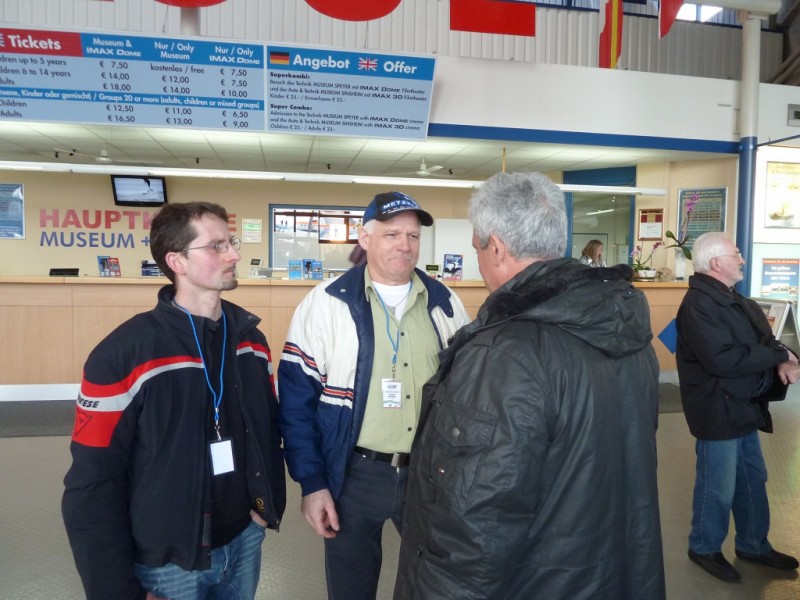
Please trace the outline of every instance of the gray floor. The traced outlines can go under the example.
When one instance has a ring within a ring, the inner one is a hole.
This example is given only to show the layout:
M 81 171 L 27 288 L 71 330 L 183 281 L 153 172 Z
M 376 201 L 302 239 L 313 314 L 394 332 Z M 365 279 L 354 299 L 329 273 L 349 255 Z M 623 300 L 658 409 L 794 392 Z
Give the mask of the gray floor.
M 5 600 L 68 600 L 82 598 L 82 590 L 72 562 L 59 512 L 61 480 L 69 464 L 68 437 L 13 437 L 0 439 L 0 596 Z M 693 439 L 689 436 L 682 413 L 661 414 L 658 437 L 660 457 L 659 478 L 668 598 L 674 600 L 770 599 L 777 600 L 800 598 L 800 582 L 796 573 L 784 574 L 750 564 L 732 560 L 744 577 L 740 584 L 727 584 L 710 577 L 686 558 L 686 538 L 690 514 L 690 502 L 693 479 Z M 280 534 L 270 532 L 265 543 L 261 585 L 257 598 L 276 600 L 319 600 L 325 599 L 321 541 L 312 533 L 299 514 L 298 487 L 291 483 L 289 490 L 289 502 Z M 761 436 L 770 476 L 769 489 L 772 511 L 771 543 L 780 550 L 800 556 L 800 386 L 795 386 L 787 401 L 772 405 L 777 434 Z M 384 572 L 379 593 L 379 599 L 390 599 L 399 538 L 390 527 L 385 532 Z M 732 543 L 730 539 L 723 550 L 733 560 Z

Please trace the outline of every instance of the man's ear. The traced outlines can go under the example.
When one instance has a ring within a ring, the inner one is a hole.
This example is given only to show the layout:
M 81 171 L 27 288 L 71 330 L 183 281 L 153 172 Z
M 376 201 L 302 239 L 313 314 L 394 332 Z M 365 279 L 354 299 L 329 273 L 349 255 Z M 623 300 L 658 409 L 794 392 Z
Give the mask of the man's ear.
M 504 261 L 507 254 L 507 248 L 504 242 L 495 235 L 493 233 L 489 238 L 487 248 L 490 252 L 490 255 L 495 265 L 499 265 Z
M 369 234 L 362 226 L 359 231 L 358 242 L 361 247 L 367 252 L 368 246 L 368 242 Z
M 165 257 L 165 261 L 175 274 L 185 275 L 186 271 L 186 264 L 187 258 L 182 252 L 168 252 Z

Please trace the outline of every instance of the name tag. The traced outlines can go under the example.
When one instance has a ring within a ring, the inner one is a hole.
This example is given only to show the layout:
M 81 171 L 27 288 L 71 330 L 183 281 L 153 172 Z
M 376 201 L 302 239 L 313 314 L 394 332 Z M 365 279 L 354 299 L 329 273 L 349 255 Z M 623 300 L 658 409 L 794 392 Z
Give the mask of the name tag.
M 402 396 L 401 381 L 394 379 L 381 379 L 383 408 L 401 408 Z
M 210 442 L 209 446 L 210 450 L 212 466 L 212 471 L 215 476 L 235 471 L 232 441 L 229 437 L 221 440 Z

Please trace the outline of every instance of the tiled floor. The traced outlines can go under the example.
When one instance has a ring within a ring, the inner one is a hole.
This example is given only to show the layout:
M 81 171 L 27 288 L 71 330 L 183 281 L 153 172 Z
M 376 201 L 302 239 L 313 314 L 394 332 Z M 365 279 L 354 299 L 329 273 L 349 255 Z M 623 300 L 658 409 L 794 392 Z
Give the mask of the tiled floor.
M 0 438 L 0 598 L 7 600 L 69 600 L 83 598 L 82 591 L 72 561 L 60 515 L 61 480 L 69 464 L 68 438 L 64 437 Z M 742 573 L 743 582 L 729 585 L 713 578 L 688 561 L 686 550 L 694 460 L 693 439 L 689 436 L 682 413 L 661 414 L 659 441 L 660 462 L 659 475 L 667 584 L 667 595 L 670 600 L 713 600 L 734 599 L 795 600 L 800 598 L 800 580 L 797 573 L 784 574 L 733 559 L 732 540 L 727 541 L 724 551 Z M 298 487 L 292 483 L 289 489 L 289 502 L 280 533 L 270 532 L 265 543 L 261 585 L 257 598 L 275 600 L 321 600 L 325 598 L 321 543 L 299 515 Z M 772 511 L 771 543 L 780 550 L 800 556 L 800 388 L 793 388 L 787 401 L 772 405 L 777 434 L 761 436 L 770 476 L 769 489 Z M 399 538 L 390 527 L 386 529 L 384 569 L 379 595 L 380 600 L 391 598 Z

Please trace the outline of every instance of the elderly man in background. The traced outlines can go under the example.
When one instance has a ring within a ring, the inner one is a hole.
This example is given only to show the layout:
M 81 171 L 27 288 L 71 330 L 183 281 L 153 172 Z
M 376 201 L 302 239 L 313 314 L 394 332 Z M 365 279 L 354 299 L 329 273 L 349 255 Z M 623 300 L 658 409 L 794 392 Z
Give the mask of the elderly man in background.
M 440 283 L 415 268 L 419 254 L 421 226 L 433 225 L 433 218 L 410 197 L 397 191 L 378 194 L 365 210 L 359 242 L 366 252 L 366 265 L 355 266 L 344 275 L 312 290 L 298 307 L 292 320 L 279 369 L 280 419 L 289 473 L 302 487 L 302 513 L 314 530 L 325 539 L 325 559 L 328 595 L 331 600 L 375 600 L 382 561 L 381 536 L 385 521 L 390 519 L 400 531 L 406 488 L 408 459 L 419 416 L 422 385 L 437 371 L 438 353 L 456 331 L 469 320 L 458 297 Z
M 693 501 L 693 513 L 688 554 L 690 559 L 712 575 L 727 582 L 738 582 L 742 576 L 722 555 L 721 546 L 727 536 L 731 511 L 736 525 L 735 554 L 740 559 L 784 570 L 795 570 L 799 564 L 795 558 L 774 550 L 768 540 L 769 510 L 766 488 L 767 473 L 757 430 L 772 432 L 768 401 L 784 399 L 788 384 L 797 381 L 800 375 L 797 355 L 775 339 L 766 317 L 758 304 L 731 289 L 742 277 L 743 259 L 738 249 L 723 233 L 702 234 L 695 242 L 692 253 L 695 273 L 689 280 L 689 289 L 682 302 L 677 319 L 678 340 L 677 363 L 684 414 L 692 434 L 696 439 L 696 477 Z
M 490 292 L 475 321 L 461 330 L 441 357 L 441 367 L 425 389 L 420 429 L 413 447 L 395 600 L 474 598 L 502 600 L 601 598 L 620 600 L 631 598 L 664 599 L 665 591 L 656 471 L 658 366 L 652 345 L 648 306 L 642 292 L 633 288 L 630 267 L 590 268 L 564 256 L 567 238 L 567 219 L 562 191 L 542 174 L 502 174 L 490 178 L 473 196 L 469 210 L 480 271 Z

